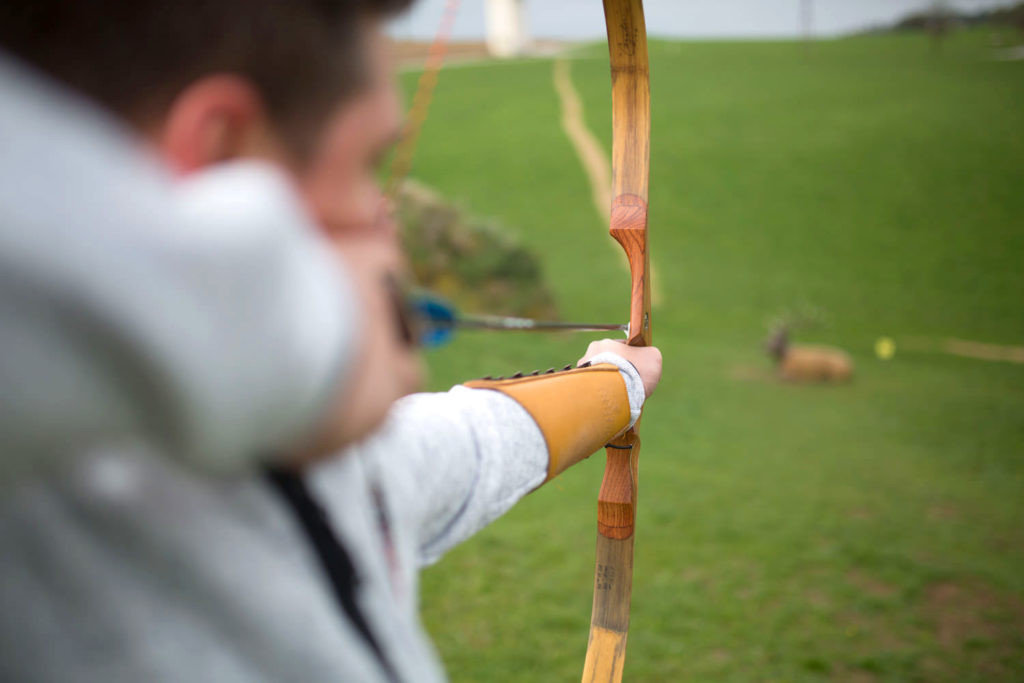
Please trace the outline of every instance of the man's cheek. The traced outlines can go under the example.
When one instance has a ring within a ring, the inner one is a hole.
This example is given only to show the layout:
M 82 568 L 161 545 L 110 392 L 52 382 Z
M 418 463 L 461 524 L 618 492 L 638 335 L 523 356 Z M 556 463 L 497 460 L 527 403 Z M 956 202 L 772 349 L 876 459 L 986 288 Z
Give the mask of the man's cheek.
M 372 173 L 365 173 L 359 182 L 357 190 L 349 195 L 350 203 L 348 207 L 349 215 L 352 223 L 362 229 L 372 231 L 378 231 L 384 227 L 391 216 L 388 203 L 385 196 Z
M 343 230 L 345 213 L 344 208 L 349 201 L 346 197 L 343 186 L 336 186 L 336 190 L 332 192 L 329 184 L 322 182 L 308 182 L 302 185 L 302 195 L 308 211 L 327 236 L 333 238 Z
M 344 218 L 344 212 L 335 202 L 325 201 L 319 201 L 314 204 L 313 209 L 313 213 L 317 222 L 326 235 L 332 240 L 336 240 L 344 236 L 346 225 Z

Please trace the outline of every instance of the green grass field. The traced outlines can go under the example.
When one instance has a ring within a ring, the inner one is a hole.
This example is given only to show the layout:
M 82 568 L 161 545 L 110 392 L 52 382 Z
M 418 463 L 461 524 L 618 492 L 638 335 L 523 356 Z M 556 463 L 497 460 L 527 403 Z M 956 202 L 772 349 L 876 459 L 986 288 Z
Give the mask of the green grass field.
M 795 43 L 651 43 L 653 134 L 650 228 L 658 291 L 652 327 L 667 364 L 664 378 L 645 415 L 631 628 L 625 677 L 631 681 L 1024 681 L 1024 366 L 899 350 L 892 361 L 876 360 L 871 349 L 876 337 L 947 336 L 1004 344 L 1024 345 L 1024 61 L 996 62 L 984 31 L 954 36 L 937 56 L 920 36 L 853 38 L 805 46 Z M 591 204 L 585 178 L 560 125 L 549 60 L 450 69 L 442 74 L 413 173 L 477 214 L 496 217 L 542 255 L 566 319 L 622 321 L 627 311 L 627 280 L 621 258 Z M 578 679 L 585 653 L 592 589 L 596 496 L 605 458 L 599 454 L 538 492 L 423 575 L 423 615 L 454 681 L 569 681 Z M 805 304 L 825 310 L 830 324 L 800 333 L 805 340 L 841 345 L 856 359 L 856 381 L 841 387 L 790 387 L 773 381 L 760 346 L 769 316 Z M 588 338 L 467 335 L 429 357 L 435 389 L 472 377 L 563 365 L 581 355 Z M 574 83 L 583 96 L 589 126 L 610 144 L 610 102 L 606 51 L 599 44 L 572 62 Z

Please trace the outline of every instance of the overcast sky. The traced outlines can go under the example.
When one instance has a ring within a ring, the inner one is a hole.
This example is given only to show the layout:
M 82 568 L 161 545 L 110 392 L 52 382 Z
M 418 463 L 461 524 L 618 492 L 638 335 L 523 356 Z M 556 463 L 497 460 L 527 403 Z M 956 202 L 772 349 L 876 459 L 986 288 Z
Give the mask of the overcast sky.
M 645 0 L 644 4 L 649 34 L 667 37 L 782 37 L 800 35 L 800 0 Z M 604 36 L 603 14 L 600 0 L 525 0 L 530 30 L 533 36 L 575 39 L 592 39 Z M 931 0 L 813 0 L 814 32 L 819 35 L 834 35 L 888 22 L 909 12 L 931 6 Z M 395 22 L 392 32 L 398 37 L 433 38 L 446 0 L 419 0 L 413 11 Z M 455 39 L 478 39 L 483 36 L 485 0 L 462 0 L 454 31 Z M 953 0 L 947 4 L 968 9 L 978 9 L 1008 4 L 1006 0 Z

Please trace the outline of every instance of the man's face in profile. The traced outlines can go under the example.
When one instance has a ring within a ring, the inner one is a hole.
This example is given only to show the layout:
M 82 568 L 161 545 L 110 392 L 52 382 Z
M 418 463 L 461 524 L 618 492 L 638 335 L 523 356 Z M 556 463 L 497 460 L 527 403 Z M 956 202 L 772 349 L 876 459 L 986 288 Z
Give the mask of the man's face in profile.
M 386 37 L 374 23 L 367 30 L 366 63 L 367 87 L 348 99 L 331 114 L 324 126 L 308 163 L 298 173 L 298 182 L 310 208 L 330 236 L 337 238 L 348 232 L 392 229 L 384 205 L 384 196 L 378 181 L 378 167 L 397 140 L 401 131 L 402 114 Z

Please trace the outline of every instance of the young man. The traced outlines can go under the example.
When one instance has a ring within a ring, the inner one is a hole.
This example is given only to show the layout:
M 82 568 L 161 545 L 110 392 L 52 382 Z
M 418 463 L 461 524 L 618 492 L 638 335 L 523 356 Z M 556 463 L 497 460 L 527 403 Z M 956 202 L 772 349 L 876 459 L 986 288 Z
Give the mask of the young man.
M 153 60 L 121 65 L 120 43 L 97 33 L 131 11 L 108 4 L 11 2 L 0 5 L 0 287 L 0 383 L 5 389 L 0 405 L 0 480 L 50 468 L 86 445 L 134 434 L 176 458 L 215 472 L 250 466 L 255 456 L 272 449 L 324 455 L 365 434 L 381 420 L 394 399 L 416 387 L 418 367 L 408 347 L 396 343 L 391 325 L 361 323 L 360 307 L 384 297 L 380 271 L 393 269 L 397 249 L 386 241 L 336 245 L 325 240 L 280 174 L 252 169 L 218 191 L 216 178 L 176 190 L 170 175 L 139 142 L 92 105 L 34 72 L 7 50 L 42 68 L 55 61 L 54 75 L 88 93 L 115 80 L 143 102 L 148 91 L 130 79 L 146 79 Z M 73 26 L 108 48 L 77 52 Z M 228 203 L 192 214 L 197 202 L 228 196 Z
M 631 349 L 607 340 L 588 349 L 589 368 L 501 383 L 477 383 L 442 394 L 409 396 L 395 404 L 382 428 L 359 444 L 324 461 L 325 448 L 297 448 L 286 457 L 263 454 L 273 467 L 242 469 L 233 477 L 211 477 L 135 443 L 78 454 L 64 470 L 14 487 L 0 509 L 0 674 L 7 680 L 272 680 L 435 681 L 444 675 L 418 621 L 417 570 L 504 512 L 522 496 L 587 455 L 632 423 L 661 373 L 656 349 Z M 237 225 L 286 211 L 266 165 L 284 172 L 322 228 L 356 264 L 379 263 L 376 273 L 399 271 L 394 230 L 382 212 L 374 165 L 394 139 L 401 117 L 378 23 L 405 2 L 306 0 L 233 0 L 167 5 L 143 0 L 93 3 L 84 9 L 38 0 L 30 5 L 32 20 L 7 21 L 0 43 L 42 70 L 100 102 L 136 128 L 180 175 L 179 204 L 194 224 Z M 353 369 L 353 383 L 371 393 L 382 384 L 396 391 L 415 375 L 415 357 L 395 325 L 385 285 L 369 280 L 364 323 L 379 328 L 379 348 L 368 348 L 364 357 L 397 360 L 403 371 Z M 348 415 L 361 424 L 372 425 L 377 419 L 355 404 Z M 107 26 L 117 26 L 118 41 L 109 40 Z M 210 296 L 230 298 L 238 293 L 216 290 Z

